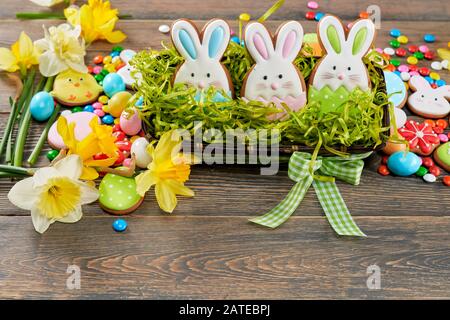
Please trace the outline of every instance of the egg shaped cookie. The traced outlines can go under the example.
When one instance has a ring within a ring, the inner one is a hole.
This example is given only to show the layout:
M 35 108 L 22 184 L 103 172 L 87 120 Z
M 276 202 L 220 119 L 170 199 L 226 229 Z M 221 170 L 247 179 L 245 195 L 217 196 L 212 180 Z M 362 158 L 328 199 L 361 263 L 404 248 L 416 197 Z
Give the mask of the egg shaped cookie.
M 99 201 L 101 208 L 107 212 L 116 215 L 125 215 L 133 212 L 141 205 L 143 198 L 137 192 L 135 179 L 121 176 L 109 173 L 104 176 L 100 184 L 99 189 L 100 194 Z
M 66 106 L 78 106 L 92 103 L 96 101 L 103 89 L 91 74 L 87 73 L 80 73 L 69 69 L 59 74 L 55 79 L 53 90 L 51 93 L 54 98 L 60 103 Z

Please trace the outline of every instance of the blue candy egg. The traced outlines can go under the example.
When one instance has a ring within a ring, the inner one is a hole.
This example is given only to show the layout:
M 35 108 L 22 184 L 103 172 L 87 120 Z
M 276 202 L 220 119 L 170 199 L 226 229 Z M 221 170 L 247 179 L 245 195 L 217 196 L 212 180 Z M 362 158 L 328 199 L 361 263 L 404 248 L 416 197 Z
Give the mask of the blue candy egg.
M 424 77 L 425 79 L 429 84 L 433 84 L 434 82 L 434 80 L 429 76 Z
M 435 42 L 436 39 L 434 35 L 432 34 L 425 34 L 424 37 L 424 41 L 428 43 L 432 43 Z
M 414 153 L 410 152 L 399 151 L 391 155 L 388 160 L 387 165 L 390 171 L 396 175 L 401 176 L 409 176 L 415 174 L 419 169 L 422 164 L 421 158 Z
M 111 97 L 115 94 L 119 92 L 125 91 L 126 87 L 126 86 L 121 76 L 116 73 L 108 73 L 103 80 L 103 89 L 107 96 Z
M 440 87 L 446 85 L 446 84 L 445 80 L 439 79 L 441 80 L 438 80 L 435 82 L 438 87 Z
M 234 43 L 240 44 L 241 42 L 238 36 L 232 36 L 231 39 L 231 41 L 236 42 Z
M 126 230 L 127 228 L 127 222 L 125 220 L 121 219 L 118 219 L 114 221 L 112 227 L 113 225 L 113 229 L 117 232 L 122 232 Z
M 30 108 L 31 114 L 34 119 L 38 121 L 44 121 L 48 120 L 54 111 L 55 107 L 54 104 L 54 100 L 52 96 L 47 92 L 42 91 L 34 95 L 30 103 Z
M 136 101 L 135 105 L 136 107 L 140 107 L 143 106 L 144 99 L 142 96 Z
M 391 37 L 397 38 L 397 37 L 401 36 L 401 31 L 398 29 L 391 29 L 390 32 Z
M 314 18 L 316 21 L 320 21 L 322 17 L 326 16 L 325 15 L 325 13 L 321 12 L 317 12 Z
M 110 54 L 110 55 L 112 58 L 116 57 L 120 55 L 120 52 L 116 51 L 112 51 Z
M 85 106 L 83 110 L 87 112 L 94 112 L 94 107 L 92 105 L 88 105 L 86 106 Z
M 113 123 L 114 123 L 114 117 L 110 115 L 106 115 L 102 118 L 102 122 L 105 124 L 109 125 Z

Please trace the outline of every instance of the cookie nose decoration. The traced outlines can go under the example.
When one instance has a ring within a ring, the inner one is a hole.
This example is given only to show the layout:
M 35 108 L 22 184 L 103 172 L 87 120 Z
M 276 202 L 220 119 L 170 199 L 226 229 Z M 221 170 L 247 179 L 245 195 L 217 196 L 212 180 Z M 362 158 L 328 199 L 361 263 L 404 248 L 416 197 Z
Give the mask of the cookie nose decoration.
M 340 80 L 344 80 L 345 76 L 343 73 L 341 73 L 338 75 L 338 79 Z
M 206 86 L 204 81 L 200 81 L 198 85 L 200 89 L 204 89 Z
M 273 90 L 276 90 L 281 86 L 277 83 L 273 83 L 272 82 L 271 87 Z

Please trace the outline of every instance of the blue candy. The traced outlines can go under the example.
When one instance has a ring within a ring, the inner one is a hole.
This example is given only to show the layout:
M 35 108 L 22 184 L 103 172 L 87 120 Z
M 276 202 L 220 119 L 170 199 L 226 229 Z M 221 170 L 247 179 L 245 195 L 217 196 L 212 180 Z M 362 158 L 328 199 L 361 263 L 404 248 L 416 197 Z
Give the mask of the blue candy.
M 415 154 L 410 152 L 399 151 L 391 155 L 388 160 L 387 165 L 390 171 L 396 175 L 401 176 L 409 176 L 415 174 L 419 169 L 422 164 L 422 159 Z
M 436 39 L 434 35 L 432 34 L 425 34 L 424 37 L 424 41 L 428 43 L 432 43 L 435 42 Z
M 390 32 L 391 37 L 397 38 L 397 37 L 401 36 L 401 31 L 398 29 L 391 29 Z
M 113 58 L 119 56 L 120 56 L 120 52 L 116 51 L 112 51 L 114 52 L 111 52 L 110 56 Z
M 94 107 L 92 105 L 89 105 L 85 106 L 83 110 L 87 112 L 92 112 L 94 111 Z
M 103 87 L 104 91 L 108 97 L 112 97 L 115 94 L 126 90 L 126 86 L 124 81 L 121 76 L 116 73 L 108 73 L 103 80 Z
M 109 125 L 114 123 L 114 117 L 110 115 L 106 115 L 102 118 L 102 122 L 105 124 Z
M 240 44 L 240 40 L 238 36 L 232 36 L 231 39 L 231 41 L 236 42 L 234 43 Z
M 47 92 L 43 91 L 34 95 L 30 103 L 30 108 L 31 114 L 34 119 L 38 121 L 44 121 L 48 120 L 54 111 L 55 107 L 54 104 L 54 100 L 52 96 Z
M 112 225 L 114 230 L 117 232 L 122 232 L 126 230 L 127 228 L 127 222 L 125 220 L 121 219 L 118 219 L 114 221 Z
M 438 80 L 435 82 L 438 87 L 440 87 L 446 85 L 446 82 L 444 80 L 440 79 L 441 80 Z
M 427 77 L 424 77 L 430 85 L 434 83 L 434 80 L 429 76 L 425 76 Z
M 324 18 L 325 14 L 322 12 L 317 12 L 314 18 L 316 21 L 320 21 L 323 16 Z
M 135 105 L 136 107 L 140 107 L 143 106 L 144 99 L 142 96 L 136 101 Z

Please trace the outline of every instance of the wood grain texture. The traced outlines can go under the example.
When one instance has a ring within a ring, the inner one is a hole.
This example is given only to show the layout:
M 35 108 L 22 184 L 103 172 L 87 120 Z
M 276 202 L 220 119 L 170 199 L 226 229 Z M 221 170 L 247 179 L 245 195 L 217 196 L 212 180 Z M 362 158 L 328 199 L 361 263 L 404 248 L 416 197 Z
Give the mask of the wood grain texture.
M 380 156 L 375 155 L 367 160 L 360 187 L 337 182 L 342 194 L 358 225 L 370 236 L 366 239 L 339 238 L 334 234 L 325 218 L 312 188 L 289 221 L 276 230 L 268 230 L 247 222 L 247 218 L 264 213 L 278 203 L 288 192 L 294 183 L 288 179 L 286 164 L 276 176 L 261 176 L 257 166 L 195 166 L 188 184 L 197 193 L 194 199 L 183 198 L 173 216 L 162 213 L 153 194 L 149 193 L 139 210 L 127 218 L 129 229 L 125 234 L 116 234 L 110 227 L 115 218 L 102 212 L 97 204 L 84 206 L 84 220 L 74 225 L 54 224 L 44 236 L 34 232 L 29 213 L 10 205 L 6 195 L 14 183 L 0 179 L 0 298 L 103 299 L 147 299 L 299 299 L 303 298 L 338 299 L 450 298 L 450 191 L 440 183 L 427 184 L 417 177 L 404 178 L 382 177 L 376 173 Z M 273 0 L 248 1 L 238 0 L 221 1 L 215 0 L 113 1 L 123 14 L 132 14 L 134 20 L 121 21 L 118 27 L 128 34 L 124 47 L 140 50 L 150 47 L 159 48 L 161 40 L 169 41 L 168 37 L 158 32 L 158 26 L 181 17 L 193 18 L 200 24 L 215 16 L 227 18 L 236 29 L 235 18 L 242 12 L 248 12 L 258 18 Z M 380 5 L 382 12 L 382 28 L 378 33 L 376 45 L 383 48 L 388 46 L 390 29 L 396 27 L 409 37 L 410 43 L 421 44 L 424 33 L 434 33 L 438 39 L 430 48 L 444 47 L 449 39 L 450 21 L 450 4 L 446 1 L 371 1 L 319 1 L 322 11 L 339 15 L 347 22 L 352 20 L 370 4 Z M 0 3 L 0 47 L 11 45 L 23 29 L 35 40 L 42 37 L 42 25 L 54 25 L 61 21 L 16 21 L 13 14 L 18 11 L 40 11 L 38 7 L 27 1 L 6 0 Z M 285 6 L 267 24 L 272 31 L 285 19 L 301 20 L 306 32 L 315 32 L 316 22 L 304 21 L 307 1 L 287 0 Z M 13 82 L 0 72 L 0 132 L 2 132 L 9 112 L 8 97 L 14 94 Z M 67 265 L 80 265 L 82 275 L 81 290 L 66 290 Z M 381 268 L 381 290 L 367 290 L 367 267 L 374 264 Z M 27 138 L 26 155 L 30 153 L 42 130 L 42 125 L 33 123 Z M 113 47 L 110 43 L 98 42 L 88 49 L 88 59 L 99 53 L 106 53 Z M 42 155 L 37 166 L 47 166 L 48 160 Z M 450 82 L 449 72 L 441 71 L 440 76 Z M 420 66 L 429 66 L 429 62 L 422 62 Z

